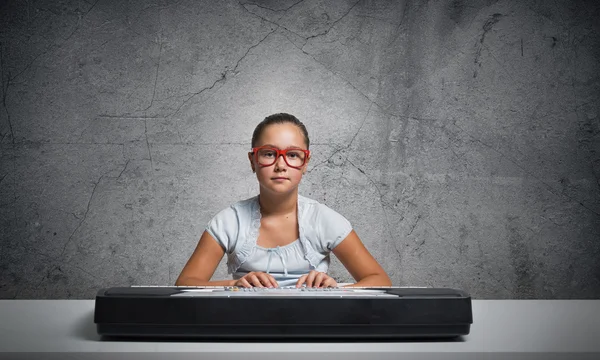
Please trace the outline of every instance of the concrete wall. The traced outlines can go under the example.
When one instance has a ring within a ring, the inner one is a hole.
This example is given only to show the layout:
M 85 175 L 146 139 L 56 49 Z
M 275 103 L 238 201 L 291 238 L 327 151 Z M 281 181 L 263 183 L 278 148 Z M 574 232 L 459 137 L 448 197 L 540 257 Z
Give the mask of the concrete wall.
M 398 285 L 461 287 L 475 298 L 600 298 L 600 80 L 600 3 L 593 1 L 375 1 L 359 0 L 217 1 L 15 1 L 0 4 L 1 95 L 0 114 L 0 298 L 92 298 L 100 287 L 140 284 L 172 285 L 211 216 L 231 203 L 257 194 L 258 187 L 246 159 L 254 126 L 268 114 L 283 111 L 297 115 L 309 128 L 314 156 L 300 193 L 335 208 L 352 222 L 361 238 Z M 336 259 L 330 272 L 343 282 L 351 279 Z M 214 277 L 228 277 L 223 261 Z

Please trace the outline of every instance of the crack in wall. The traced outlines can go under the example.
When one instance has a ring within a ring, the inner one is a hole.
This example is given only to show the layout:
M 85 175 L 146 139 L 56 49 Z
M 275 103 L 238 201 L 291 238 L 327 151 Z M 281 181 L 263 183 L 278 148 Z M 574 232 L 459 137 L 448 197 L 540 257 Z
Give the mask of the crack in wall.
M 372 103 L 368 109 L 366 114 L 358 129 L 355 133 L 350 141 L 346 146 L 335 149 L 333 153 L 325 160 L 311 167 L 312 168 L 306 171 L 309 173 L 316 168 L 317 168 L 323 164 L 328 162 L 338 153 L 346 150 L 350 148 L 353 142 L 358 134 L 361 130 L 365 123 L 372 107 Z M 348 159 L 348 155 L 347 154 L 344 160 L 340 166 L 343 167 Z
M 401 17 L 392 33 L 391 39 L 388 41 L 386 47 L 390 47 L 393 43 L 395 43 L 398 38 L 403 34 L 400 30 L 403 25 L 405 24 L 405 20 L 407 12 L 410 10 L 410 6 L 411 6 L 409 1 L 404 1 L 402 5 L 401 16 Z
M 338 73 L 335 72 L 326 65 L 319 61 L 311 54 L 305 51 L 304 48 L 310 39 L 327 34 L 333 27 L 337 23 L 349 14 L 351 11 L 362 0 L 358 0 L 344 15 L 334 22 L 331 26 L 325 33 L 314 35 L 309 37 L 305 37 L 289 29 L 285 26 L 277 22 L 272 21 L 254 13 L 253 13 L 240 4 L 248 13 L 261 19 L 266 22 L 271 23 L 304 40 L 304 43 L 302 47 L 297 46 L 285 33 L 283 34 L 293 46 L 309 57 L 314 61 L 332 74 L 345 82 L 370 102 L 376 105 L 384 113 L 392 115 L 394 114 L 388 113 L 385 108 L 370 98 L 360 90 L 350 81 Z
M 241 7 L 243 9 L 251 15 L 257 17 L 263 21 L 274 25 L 278 28 L 281 28 L 299 37 L 304 39 L 304 37 L 289 29 L 283 25 L 275 21 L 270 20 L 252 12 L 245 7 L 244 5 L 248 3 L 243 4 L 238 1 L 238 3 Z
M 86 220 L 91 207 L 91 204 L 97 189 L 99 185 L 103 178 L 107 177 L 106 175 L 113 170 L 110 170 L 105 173 L 101 175 L 97 182 L 95 182 L 90 196 L 88 202 L 86 206 L 86 210 L 81 218 L 77 217 L 73 212 L 72 215 L 79 220 L 78 224 L 64 244 L 62 249 L 60 253 L 57 257 L 51 257 L 52 260 L 59 261 L 63 264 L 67 265 L 69 263 L 61 262 L 63 261 L 67 246 L 71 243 L 74 237 L 77 232 L 83 225 Z M 128 159 L 123 169 L 120 173 L 116 178 L 116 179 L 120 178 L 122 174 L 125 171 L 130 161 Z M 95 276 L 76 266 L 72 265 L 87 273 L 91 276 L 95 277 Z M 44 255 L 49 257 L 48 255 L 38 252 L 38 254 Z
M 373 104 L 371 103 L 359 127 L 346 147 L 336 152 L 336 153 L 342 151 L 349 149 L 357 136 L 360 132 L 364 125 L 370 113 Z M 348 179 L 344 178 L 345 165 L 348 160 L 349 154 L 346 153 L 345 159 L 344 160 L 340 166 L 342 170 L 341 174 L 338 180 L 344 179 L 348 182 Z M 336 195 L 335 201 L 337 202 L 337 192 Z M 334 156 L 332 155 L 331 155 L 328 160 L 332 157 Z
M 126 163 L 123 169 L 119 174 L 117 177 L 117 179 L 121 178 L 122 175 L 127 168 L 128 164 L 129 164 L 131 159 L 128 159 L 126 162 Z
M 483 266 L 479 267 L 484 271 L 486 272 L 486 275 L 496 282 L 496 285 L 500 285 L 502 288 L 508 292 L 508 294 L 512 294 L 513 293 L 507 286 L 504 281 L 501 281 L 492 271 L 492 269 Z
M 444 241 L 444 244 L 446 244 L 457 250 L 458 254 L 457 259 L 461 254 L 462 256 L 462 252 L 459 245 L 458 245 L 453 241 L 446 238 L 440 234 L 435 226 L 428 221 L 424 219 L 423 218 L 423 222 L 429 226 L 434 232 L 436 236 L 440 239 Z M 447 267 L 445 268 L 447 272 L 455 281 L 459 282 L 463 280 L 463 278 L 456 275 L 456 271 L 451 267 Z M 435 248 L 436 250 L 440 248 Z
M 161 33 L 158 40 L 159 42 L 159 51 L 158 60 L 156 68 L 154 83 L 153 87 L 153 91 L 150 104 L 144 109 L 142 111 L 146 111 L 152 107 L 155 99 L 157 85 L 162 55 L 163 43 L 162 36 L 163 38 L 162 31 L 162 24 L 161 27 Z M 160 12 L 159 14 L 159 24 L 160 22 Z
M 179 1 L 171 2 L 170 0 L 168 5 L 150 5 L 145 7 L 139 11 L 138 16 L 134 21 L 138 20 L 142 13 L 150 9 L 155 9 L 162 10 L 167 9 L 173 6 L 175 6 L 181 4 L 182 0 L 177 0 Z
M 32 142 L 34 141 L 26 143 L 34 146 L 49 145 L 90 145 L 109 146 L 113 146 L 117 145 L 123 147 L 124 145 L 137 142 L 138 140 L 134 140 L 132 141 L 126 141 L 125 143 L 105 142 Z M 245 146 L 250 144 L 249 140 L 248 142 L 202 142 L 196 143 L 192 142 L 172 143 L 158 143 L 154 142 L 153 145 L 170 145 L 193 146 L 198 146 L 225 145 L 243 145 Z
M 506 65 L 498 60 L 494 54 L 489 48 L 489 47 L 483 44 L 481 46 L 486 49 L 491 58 L 498 64 L 505 74 L 509 77 L 512 82 L 517 83 L 519 82 L 517 80 L 513 78 L 512 73 L 510 72 L 506 69 Z M 481 62 L 479 65 L 480 65 L 481 68 Z
M 98 280 L 99 280 L 98 276 L 97 276 L 82 268 L 80 266 L 74 265 L 67 263 L 62 263 L 59 265 L 53 265 L 48 269 L 46 270 L 46 274 L 42 276 L 40 280 L 37 284 L 33 286 L 33 289 L 36 290 L 40 288 L 43 283 L 47 280 L 49 280 L 53 272 L 59 270 L 57 271 L 63 272 L 60 266 L 64 266 L 73 268 L 77 269 L 93 278 L 93 279 Z M 15 295 L 15 298 L 17 298 L 17 295 Z
M 133 141 L 128 141 L 124 143 L 120 142 L 63 142 L 57 142 L 35 141 L 28 141 L 25 143 L 21 143 L 15 144 L 15 149 L 19 149 L 23 145 L 39 146 L 50 145 L 88 145 L 111 146 L 116 146 L 114 145 L 122 146 L 126 143 L 137 141 L 135 140 Z
M 468 160 L 464 159 L 465 154 L 459 155 L 454 148 L 454 146 L 453 142 L 449 139 L 448 142 L 448 146 L 445 148 L 450 150 L 455 157 L 462 166 L 467 175 L 469 174 L 469 169 L 467 165 L 472 166 L 472 165 Z
M 346 148 L 336 148 L 334 151 L 327 159 L 316 164 L 309 169 L 308 168 L 307 173 L 310 173 L 321 166 L 323 164 L 328 162 L 338 153 L 344 150 Z
M 76 26 L 76 28 L 61 44 L 53 43 L 48 45 L 46 50 L 36 56 L 19 72 L 15 76 L 11 78 L 11 81 L 17 78 L 26 71 L 41 57 L 47 54 L 53 50 L 61 47 L 76 33 L 80 26 Z M 100 0 L 97 0 L 92 6 L 80 19 L 84 19 Z M 46 38 L 42 34 L 42 37 Z
M 366 172 L 352 162 L 351 160 L 347 159 L 347 162 L 350 164 L 365 176 L 368 180 L 376 189 L 379 195 L 380 204 L 383 212 L 386 224 L 386 229 L 388 233 L 389 238 L 383 242 L 387 243 L 392 242 L 394 248 L 398 255 L 399 259 L 399 267 L 402 262 L 402 255 L 397 246 L 397 242 L 391 240 L 395 240 L 391 230 L 392 228 L 390 223 L 388 214 L 386 210 L 386 205 L 383 199 L 383 194 L 377 184 L 371 177 L 366 174 Z
M 346 13 L 332 23 L 328 29 L 324 32 L 314 35 L 307 37 L 306 40 L 308 43 L 308 40 L 321 36 L 323 36 L 329 33 L 333 28 L 338 23 L 348 15 L 362 0 L 357 0 Z
M 410 236 L 413 232 L 417 226 L 419 222 L 423 215 L 419 214 L 415 222 L 408 233 L 407 236 Z
M 292 8 L 305 1 L 306 0 L 301 0 L 284 9 L 275 10 L 265 6 L 263 6 L 253 2 L 247 2 L 245 3 L 239 2 L 240 6 L 241 4 L 245 9 L 245 5 L 253 5 L 260 8 L 271 11 L 276 12 L 286 12 Z
M 586 205 L 581 201 L 570 196 L 564 192 L 558 192 L 549 184 L 528 170 L 513 159 L 494 147 L 487 144 L 482 141 L 469 133 L 463 129 L 454 122 L 453 125 L 475 141 L 481 144 L 499 154 L 502 158 L 507 160 L 516 166 L 525 173 L 533 178 L 543 184 L 548 191 L 554 195 L 559 197 L 563 196 L 569 200 L 577 203 L 587 210 L 596 215 L 600 217 L 600 213 L 591 208 Z
M 383 113 L 386 110 L 380 105 L 370 98 L 360 90 L 350 81 L 340 74 L 330 69 L 327 65 L 322 63 L 316 59 L 313 55 L 309 53 L 304 50 L 304 45 L 303 47 L 299 47 L 291 41 L 289 42 L 298 49 L 311 58 L 317 63 L 332 74 L 339 78 L 349 85 L 360 94 L 370 102 L 375 104 L 379 108 L 380 108 Z
M 211 86 L 203 88 L 199 91 L 191 94 L 177 109 L 174 113 L 171 114 L 167 117 L 173 117 L 179 112 L 181 108 L 193 98 L 205 92 L 205 91 L 212 90 L 217 84 L 225 81 L 228 73 L 237 74 L 237 69 L 240 63 L 244 60 L 251 50 L 262 44 L 267 38 L 277 30 L 277 28 L 273 29 L 257 43 L 248 48 L 244 55 L 237 61 L 233 69 L 230 70 L 226 68 L 221 74 L 220 78 L 215 81 Z
M 589 211 L 596 215 L 600 215 L 597 211 L 588 207 L 581 201 L 570 196 L 564 192 L 558 192 L 549 184 L 533 174 L 511 157 L 505 154 L 491 145 L 485 143 L 481 140 L 468 132 L 458 125 L 456 123 L 456 119 L 451 124 L 465 134 L 475 142 L 479 143 L 499 154 L 504 159 L 509 161 L 530 176 L 544 185 L 548 190 L 548 191 L 557 196 L 563 196 L 572 201 L 577 203 Z M 394 116 L 407 119 L 419 121 L 422 124 L 443 130 L 447 130 L 447 124 L 451 121 L 449 119 L 420 118 L 411 116 L 397 115 L 391 114 Z M 433 125 L 437 122 L 440 122 L 444 125 Z M 384 114 L 388 114 L 385 111 Z
M 505 15 L 496 13 L 489 17 L 486 21 L 483 26 L 483 32 L 479 40 L 479 44 L 474 61 L 476 68 L 473 74 L 473 78 L 476 78 L 478 74 L 477 68 L 481 68 L 480 56 L 481 58 L 481 52 L 483 48 L 483 44 L 486 36 L 488 32 L 492 29 L 493 25 L 500 21 L 500 19 Z
M 39 58 L 43 56 L 51 51 L 53 47 L 59 47 L 55 44 L 49 44 L 47 50 L 41 53 L 34 57 L 34 59 L 29 62 L 23 69 L 14 76 L 11 79 L 9 76 L 9 80 L 12 81 L 16 79 L 31 67 L 35 61 Z
M 82 15 L 80 14 L 75 30 L 60 44 L 53 43 L 47 46 L 46 50 L 36 56 L 20 71 L 12 77 L 7 72 L 7 79 L 5 84 L 4 81 L 4 68 L 3 45 L 0 41 L 0 68 L 3 94 L 2 95 L 2 103 L 7 115 L 7 121 L 9 126 L 9 130 L 11 138 L 11 142 L 14 146 L 15 142 L 14 130 L 12 125 L 11 118 L 6 102 L 9 87 L 10 83 L 16 79 L 29 69 L 39 58 L 47 54 L 53 50 L 62 46 L 79 30 L 79 22 L 88 15 L 100 0 L 98 0 Z M 8 134 L 0 134 L 0 141 L 1 143 Z M 27 8 L 29 12 L 29 6 Z
M 359 127 L 348 144 L 345 149 L 349 149 L 352 145 L 352 144 L 362 129 L 367 120 L 373 105 L 373 103 L 370 103 L 369 107 Z M 344 166 L 348 160 L 349 155 L 350 154 L 346 153 L 346 156 L 341 166 L 342 166 L 342 177 L 344 172 L 345 168 Z
M 181 108 L 187 104 L 191 99 L 199 95 L 200 95 L 206 91 L 212 90 L 217 84 L 225 80 L 227 70 L 225 70 L 225 71 L 221 73 L 219 78 L 215 81 L 214 81 L 212 85 L 208 87 L 206 87 L 197 92 L 192 93 L 190 94 L 188 93 L 189 97 L 181 103 L 179 107 L 172 113 L 168 115 L 168 118 L 171 118 L 178 114 Z
M 105 175 L 106 174 L 103 174 L 94 185 L 93 189 L 87 204 L 85 213 L 79 223 L 73 231 L 63 246 L 63 248 L 61 252 L 58 257 L 61 261 L 68 245 L 71 241 L 73 238 L 75 234 L 83 224 L 85 221 L 89 212 L 91 204 L 93 198 L 97 188 L 100 182 Z
M 51 265 L 50 269 L 46 269 L 46 275 L 42 275 L 40 281 L 33 285 L 33 289 L 38 290 L 45 280 L 49 279 L 51 273 L 56 270 L 63 272 L 60 267 L 63 266 L 77 269 L 93 278 L 98 280 L 99 278 L 95 275 L 84 269 L 79 266 L 66 263 L 62 263 L 59 265 Z M 25 286 L 22 286 L 18 288 L 13 297 L 13 299 L 18 299 L 23 290 Z M 24 249 L 28 252 L 33 252 L 37 254 L 49 257 L 48 255 L 38 252 L 37 252 L 32 249 Z
M 361 123 L 361 124 L 356 132 L 353 136 L 349 143 L 346 147 L 346 149 L 349 149 L 351 146 L 353 142 L 362 129 L 367 120 L 373 105 L 373 103 L 371 102 L 363 119 Z M 347 154 L 346 157 L 346 161 L 348 157 L 348 155 Z
M 427 224 L 435 233 L 437 237 L 445 241 L 445 243 L 449 244 L 454 247 L 456 248 L 457 246 L 453 243 L 455 242 L 451 241 L 444 237 L 440 235 L 436 228 L 429 222 L 425 220 L 422 221 Z
M 130 120 L 147 120 L 145 119 L 154 120 L 164 120 L 168 119 L 167 117 L 155 116 L 132 116 L 101 114 L 96 116 L 99 118 L 117 119 Z
M 151 166 L 151 169 L 154 170 L 154 166 L 151 152 L 150 145 L 148 138 L 147 129 L 147 120 L 144 120 L 144 128 L 145 140 L 147 147 L 148 154 Z
M 73 35 L 78 31 L 80 27 L 80 23 L 92 10 L 100 0 L 95 1 L 92 5 L 83 15 L 79 14 L 79 16 L 76 27 L 72 33 L 66 38 L 61 46 L 65 44 L 64 43 L 68 42 Z

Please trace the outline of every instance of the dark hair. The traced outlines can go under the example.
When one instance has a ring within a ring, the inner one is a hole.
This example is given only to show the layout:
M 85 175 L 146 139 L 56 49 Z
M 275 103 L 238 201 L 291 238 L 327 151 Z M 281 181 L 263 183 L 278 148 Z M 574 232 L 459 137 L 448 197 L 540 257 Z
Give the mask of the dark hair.
M 253 133 L 251 145 L 253 147 L 255 147 L 256 143 L 264 130 L 268 126 L 273 124 L 277 124 L 290 123 L 296 125 L 302 132 L 304 136 L 307 148 L 309 148 L 309 139 L 308 132 L 304 124 L 294 116 L 290 114 L 284 113 L 278 113 L 266 117 L 262 122 L 257 125 Z

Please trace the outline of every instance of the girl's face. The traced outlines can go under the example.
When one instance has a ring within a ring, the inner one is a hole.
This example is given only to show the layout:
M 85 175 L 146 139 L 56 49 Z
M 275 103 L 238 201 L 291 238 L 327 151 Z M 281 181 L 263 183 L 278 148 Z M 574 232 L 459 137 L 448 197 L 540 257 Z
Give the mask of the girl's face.
M 276 159 L 274 164 L 267 166 L 260 165 L 257 161 L 256 155 L 250 153 L 249 158 L 253 171 L 255 171 L 262 191 L 266 191 L 278 194 L 285 193 L 296 190 L 307 167 L 310 158 L 306 158 L 304 163 L 299 169 L 288 165 L 282 155 Z M 268 146 L 281 150 L 288 149 L 306 149 L 306 143 L 302 131 L 295 125 L 291 123 L 283 123 L 281 124 L 271 124 L 264 129 L 257 142 L 255 147 Z

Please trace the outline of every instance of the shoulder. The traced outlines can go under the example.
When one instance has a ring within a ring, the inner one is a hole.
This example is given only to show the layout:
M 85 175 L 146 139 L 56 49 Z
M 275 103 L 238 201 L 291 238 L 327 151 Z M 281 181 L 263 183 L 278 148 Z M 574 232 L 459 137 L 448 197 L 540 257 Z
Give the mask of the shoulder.
M 304 218 L 309 221 L 328 222 L 332 220 L 336 220 L 345 219 L 345 217 L 335 210 L 328 206 L 313 199 L 308 198 L 303 196 L 299 196 L 299 203 L 303 212 Z
M 214 217 L 216 219 L 234 219 L 238 217 L 243 217 L 250 214 L 253 209 L 253 207 L 257 200 L 257 196 L 238 201 L 219 211 Z
M 230 231 L 247 225 L 251 220 L 255 204 L 257 201 L 257 197 L 253 197 L 236 202 L 221 210 L 215 215 L 211 219 L 208 226 L 213 232 L 217 232 L 217 229 L 222 229 Z M 213 236 L 218 234 L 212 233 Z
M 222 246 L 226 251 L 234 249 L 240 233 L 244 233 L 245 229 L 249 227 L 252 220 L 252 216 L 255 202 L 258 201 L 256 197 L 236 202 L 218 212 L 209 222 L 205 230 L 209 232 Z
M 328 206 L 315 200 L 310 199 L 303 197 L 299 197 L 299 203 L 302 208 L 302 228 L 307 240 L 315 245 L 320 252 L 325 252 L 330 251 L 338 245 L 341 241 L 345 239 L 352 230 L 352 225 L 345 217 L 335 210 Z

